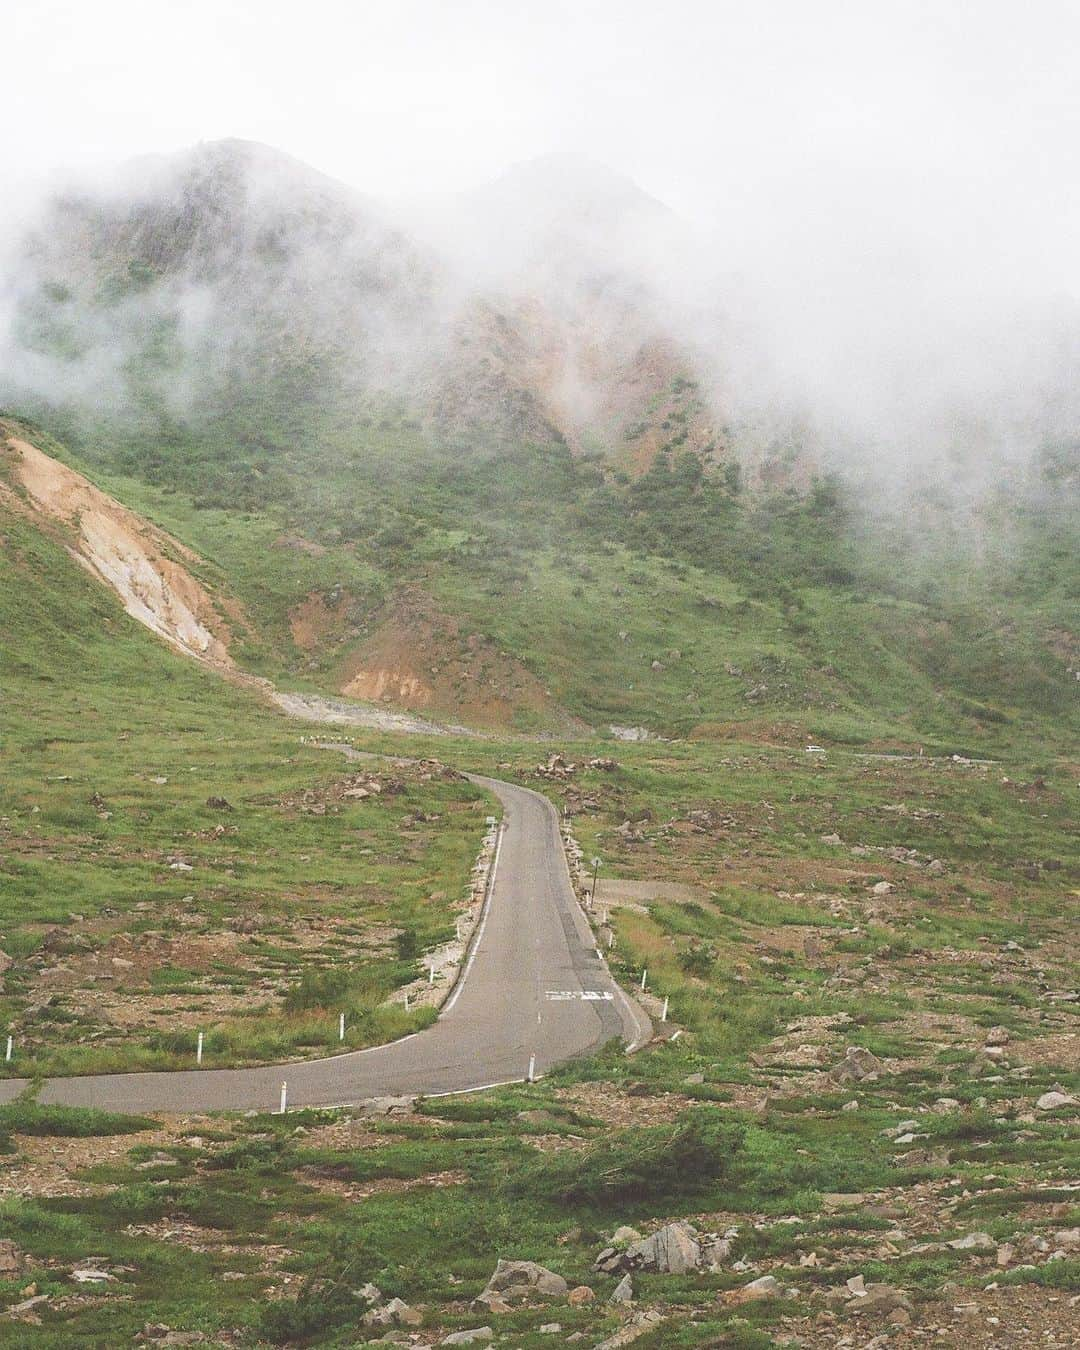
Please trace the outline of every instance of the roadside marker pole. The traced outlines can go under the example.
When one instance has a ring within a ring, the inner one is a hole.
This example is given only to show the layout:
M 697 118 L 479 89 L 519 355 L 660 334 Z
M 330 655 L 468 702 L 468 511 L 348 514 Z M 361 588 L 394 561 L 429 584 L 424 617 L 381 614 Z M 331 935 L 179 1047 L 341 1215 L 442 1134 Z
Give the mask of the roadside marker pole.
M 5 1058 L 6 1062 L 10 1062 L 12 1060 L 13 1050 L 13 1037 L 8 1035 L 6 1043 L 6 1051 Z
M 287 1105 L 287 1082 L 282 1082 L 280 1096 L 280 1108 L 279 1113 L 284 1114 L 286 1113 Z
M 345 1037 L 345 1013 L 341 1012 L 339 1015 L 339 1041 L 343 1041 Z
M 598 946 L 595 948 L 596 954 L 598 959 L 602 961 L 603 959 L 601 950 Z
M 669 1004 L 669 999 L 666 995 L 664 1002 L 661 1019 L 662 1023 L 667 1021 Z
M 614 946 L 615 935 L 613 930 L 610 930 L 608 936 L 608 948 L 610 949 Z
M 430 964 L 428 969 L 429 975 L 429 985 L 433 985 L 434 981 L 434 965 Z
M 200 1031 L 197 1038 L 197 1042 L 196 1059 L 197 1065 L 201 1065 L 203 1057 L 204 1033 Z
M 407 1012 L 410 1007 L 410 995 L 408 991 L 406 991 L 404 997 L 404 1007 Z
M 644 991 L 646 988 L 647 976 L 647 969 L 644 969 L 642 975 L 640 985 L 641 990 Z
M 530 1084 L 534 1082 L 536 1057 L 535 1054 L 530 1057 L 528 1072 L 528 1081 Z

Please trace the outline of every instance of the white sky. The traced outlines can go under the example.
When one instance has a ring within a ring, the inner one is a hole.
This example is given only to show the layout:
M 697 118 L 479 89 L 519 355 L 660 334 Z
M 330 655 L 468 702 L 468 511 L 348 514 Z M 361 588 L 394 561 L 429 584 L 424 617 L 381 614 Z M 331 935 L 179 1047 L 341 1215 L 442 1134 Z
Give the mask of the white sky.
M 709 292 L 711 270 L 744 286 L 744 314 L 765 333 L 775 383 L 900 437 L 922 412 L 961 396 L 976 407 L 995 389 L 1037 399 L 1042 372 L 1070 364 L 1058 351 L 1061 313 L 1074 331 L 1080 281 L 1080 2 L 1071 0 L 445 0 L 0 0 L 0 117 L 0 236 L 35 194 L 20 188 L 65 172 L 232 135 L 267 142 L 376 197 L 440 193 L 492 179 L 510 164 L 550 151 L 578 151 L 609 164 L 701 226 L 701 256 L 673 261 L 688 292 Z
M 1008 217 L 1076 212 L 1080 117 L 1080 5 L 1062 0 L 556 0 L 93 0 L 0 0 L 3 61 L 0 166 L 9 184 L 39 173 L 227 136 L 265 140 L 376 196 L 444 189 L 483 180 L 512 162 L 551 150 L 582 150 L 620 169 L 688 216 L 768 212 L 803 195 L 813 203 L 848 195 L 852 175 L 869 175 L 872 196 L 886 210 L 922 193 L 943 206 L 947 230 L 974 208 L 992 215 L 1003 199 Z

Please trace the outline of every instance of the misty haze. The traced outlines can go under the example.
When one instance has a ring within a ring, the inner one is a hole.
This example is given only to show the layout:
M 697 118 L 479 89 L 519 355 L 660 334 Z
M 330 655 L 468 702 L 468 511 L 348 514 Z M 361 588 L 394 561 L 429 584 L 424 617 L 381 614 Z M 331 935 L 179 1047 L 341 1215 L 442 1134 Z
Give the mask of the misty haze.
M 458 3 L 146 6 L 17 0 L 6 9 L 0 263 L 0 1346 L 542 1346 L 1024 1350 L 1080 1344 L 1080 1040 L 1077 957 L 1080 641 L 1080 103 L 1075 88 L 1080 22 L 1070 6 L 769 0 L 763 5 Z

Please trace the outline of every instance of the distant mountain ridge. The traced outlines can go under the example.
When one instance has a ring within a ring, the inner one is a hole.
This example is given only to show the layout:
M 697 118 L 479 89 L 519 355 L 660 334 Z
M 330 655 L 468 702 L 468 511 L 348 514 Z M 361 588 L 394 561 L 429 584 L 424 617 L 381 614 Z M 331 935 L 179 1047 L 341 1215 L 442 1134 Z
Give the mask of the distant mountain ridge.
M 186 425 L 229 417 L 240 390 L 292 426 L 296 409 L 310 406 L 344 419 L 394 403 L 435 436 L 547 442 L 601 450 L 633 467 L 645 466 L 667 440 L 709 456 L 719 450 L 714 417 L 697 390 L 693 357 L 663 322 L 633 261 L 639 230 L 674 220 L 668 211 L 621 176 L 566 156 L 520 166 L 459 204 L 455 229 L 473 234 L 476 249 L 507 264 L 473 276 L 465 253 L 444 235 L 442 247 L 407 230 L 387 209 L 282 153 L 249 141 L 204 143 L 178 155 L 137 161 L 103 186 L 57 196 L 17 254 L 8 285 L 11 319 L 0 391 L 15 406 L 57 405 L 158 430 L 168 418 Z

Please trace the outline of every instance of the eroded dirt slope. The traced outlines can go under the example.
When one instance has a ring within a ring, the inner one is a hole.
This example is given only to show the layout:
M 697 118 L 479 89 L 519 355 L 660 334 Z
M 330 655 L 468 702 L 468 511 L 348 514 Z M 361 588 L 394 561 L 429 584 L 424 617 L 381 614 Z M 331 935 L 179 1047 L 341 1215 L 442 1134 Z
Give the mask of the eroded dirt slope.
M 0 460 L 3 470 L 0 493 L 8 506 L 28 513 L 61 535 L 70 555 L 118 595 L 127 613 L 184 653 L 224 669 L 234 668 L 229 651 L 230 631 L 208 591 L 189 569 L 201 560 L 180 543 L 118 503 L 78 473 L 0 425 Z
M 344 663 L 337 682 L 340 692 L 348 697 L 402 707 L 479 727 L 502 728 L 520 725 L 523 718 L 538 725 L 581 731 L 584 725 L 562 708 L 537 678 L 482 634 L 472 632 L 455 618 L 440 611 L 429 597 L 415 589 L 398 596 L 377 620 L 374 629 Z

